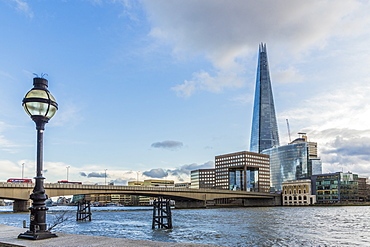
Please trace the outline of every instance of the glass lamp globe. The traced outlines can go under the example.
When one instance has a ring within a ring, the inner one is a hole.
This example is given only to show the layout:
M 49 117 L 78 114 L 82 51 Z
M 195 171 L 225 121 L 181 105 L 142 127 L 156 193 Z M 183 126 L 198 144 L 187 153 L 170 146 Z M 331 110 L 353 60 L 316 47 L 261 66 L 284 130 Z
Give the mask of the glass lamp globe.
M 46 79 L 37 77 L 33 79 L 33 83 L 34 87 L 28 92 L 23 100 L 23 106 L 27 114 L 31 116 L 31 118 L 41 118 L 47 121 L 54 116 L 58 109 L 58 105 L 55 99 L 49 91 L 47 90 L 48 82 Z

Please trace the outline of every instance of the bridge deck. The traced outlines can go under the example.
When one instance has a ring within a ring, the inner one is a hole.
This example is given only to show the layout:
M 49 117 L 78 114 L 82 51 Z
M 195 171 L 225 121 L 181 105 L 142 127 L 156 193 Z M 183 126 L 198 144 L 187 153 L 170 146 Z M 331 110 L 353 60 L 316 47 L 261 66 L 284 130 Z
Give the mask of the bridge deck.
M 130 186 L 108 185 L 91 185 L 79 184 L 45 183 L 44 187 L 48 196 L 50 197 L 70 195 L 93 194 L 120 194 L 141 195 L 155 197 L 159 196 L 174 199 L 206 200 L 209 200 L 223 198 L 267 198 L 271 199 L 278 195 L 270 193 L 253 192 L 210 189 L 194 189 L 170 187 L 148 187 Z M 0 198 L 9 199 L 27 200 L 32 192 L 34 184 L 28 183 L 8 183 L 0 182 Z

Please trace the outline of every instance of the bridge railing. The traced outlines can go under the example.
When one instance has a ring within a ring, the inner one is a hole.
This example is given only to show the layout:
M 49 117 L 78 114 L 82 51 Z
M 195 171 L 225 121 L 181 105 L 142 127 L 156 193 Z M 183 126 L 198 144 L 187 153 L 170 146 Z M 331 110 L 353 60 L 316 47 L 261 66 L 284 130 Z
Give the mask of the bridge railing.
M 0 187 L 8 187 L 15 188 L 13 187 L 28 188 L 32 188 L 36 185 L 33 183 L 16 183 L 4 182 L 0 182 Z

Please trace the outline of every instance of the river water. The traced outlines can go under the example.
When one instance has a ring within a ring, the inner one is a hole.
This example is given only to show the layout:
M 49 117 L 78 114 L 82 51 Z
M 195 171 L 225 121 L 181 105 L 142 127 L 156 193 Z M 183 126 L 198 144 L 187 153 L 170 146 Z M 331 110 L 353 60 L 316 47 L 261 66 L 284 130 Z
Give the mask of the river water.
M 370 246 L 370 206 L 320 207 L 259 207 L 208 209 L 192 209 L 172 210 L 173 224 L 173 229 L 151 229 L 152 217 L 152 211 L 148 208 L 116 207 L 93 208 L 92 222 L 75 222 L 75 213 L 76 207 L 64 207 L 58 206 L 50 208 L 47 215 L 47 223 L 52 223 L 55 216 L 60 215 L 60 211 L 68 211 L 69 220 L 57 226 L 53 231 L 57 232 L 147 240 L 171 242 L 179 242 L 212 244 L 224 246 Z M 29 224 L 29 213 L 10 213 L 11 207 L 0 207 L 0 224 L 22 227 L 22 221 L 26 219 Z

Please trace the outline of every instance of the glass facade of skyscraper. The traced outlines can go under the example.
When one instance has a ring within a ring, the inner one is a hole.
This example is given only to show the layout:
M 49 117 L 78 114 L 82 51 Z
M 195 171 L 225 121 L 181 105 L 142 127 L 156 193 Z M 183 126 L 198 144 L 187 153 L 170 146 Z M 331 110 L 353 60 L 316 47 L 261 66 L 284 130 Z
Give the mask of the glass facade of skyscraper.
M 270 155 L 270 174 L 271 188 L 276 191 L 282 191 L 282 183 L 285 181 L 294 180 L 302 178 L 308 177 L 307 143 L 298 143 L 296 144 L 286 145 L 284 146 L 267 149 L 261 153 Z
M 322 165 L 321 160 L 316 157 L 313 159 L 309 159 L 309 148 L 311 143 L 307 142 L 302 142 L 298 143 L 294 143 L 278 147 L 271 148 L 263 151 L 262 153 L 270 155 L 270 173 L 271 189 L 274 191 L 282 191 L 282 183 L 286 181 L 308 178 L 314 174 L 322 174 Z
M 254 104 L 252 124 L 252 128 L 250 144 L 250 151 L 260 153 L 264 150 L 279 145 L 279 138 L 274 103 L 267 56 L 266 44 L 260 44 L 259 49 L 259 55 L 258 60 L 256 82 Z

